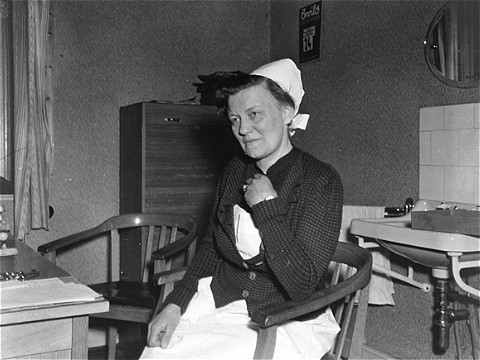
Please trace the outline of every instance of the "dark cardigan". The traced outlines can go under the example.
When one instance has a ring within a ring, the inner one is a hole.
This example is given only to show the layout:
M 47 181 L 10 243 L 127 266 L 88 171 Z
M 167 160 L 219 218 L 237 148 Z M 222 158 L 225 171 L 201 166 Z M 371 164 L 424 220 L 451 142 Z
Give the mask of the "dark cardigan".
M 286 299 L 299 300 L 308 298 L 316 288 L 320 286 L 336 247 L 339 235 L 342 215 L 343 191 L 340 177 L 333 167 L 296 148 L 270 168 L 267 174 L 278 194 L 277 198 L 259 203 L 251 209 L 252 217 L 261 234 L 262 242 L 260 254 L 246 261 L 240 255 L 235 244 L 233 209 L 234 204 L 244 204 L 242 186 L 248 178 L 261 171 L 247 158 L 235 158 L 227 165 L 218 182 L 213 209 L 210 218 L 209 228 L 189 269 L 183 280 L 179 282 L 163 304 L 174 303 L 178 305 L 183 313 L 192 297 L 197 290 L 198 279 L 213 276 L 211 287 L 217 308 L 237 300 L 245 299 L 249 313 L 265 305 L 281 302 Z

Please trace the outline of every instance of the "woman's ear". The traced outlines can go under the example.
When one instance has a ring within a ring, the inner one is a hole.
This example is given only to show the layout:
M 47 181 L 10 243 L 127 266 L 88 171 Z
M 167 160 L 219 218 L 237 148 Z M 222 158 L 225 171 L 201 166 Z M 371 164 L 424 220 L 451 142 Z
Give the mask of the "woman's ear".
M 290 106 L 283 106 L 284 125 L 288 125 L 293 121 L 294 115 L 294 108 Z

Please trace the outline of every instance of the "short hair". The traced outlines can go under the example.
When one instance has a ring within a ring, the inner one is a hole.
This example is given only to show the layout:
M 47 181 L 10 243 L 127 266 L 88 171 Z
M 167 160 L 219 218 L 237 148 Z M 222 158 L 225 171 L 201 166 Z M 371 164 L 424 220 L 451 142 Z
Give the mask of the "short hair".
M 268 78 L 258 75 L 253 75 L 237 71 L 226 79 L 222 87 L 219 88 L 216 93 L 217 103 L 222 112 L 226 113 L 226 109 L 228 104 L 228 97 L 253 86 L 262 85 L 281 105 L 288 106 L 295 108 L 295 103 L 292 97 L 285 91 L 274 81 Z

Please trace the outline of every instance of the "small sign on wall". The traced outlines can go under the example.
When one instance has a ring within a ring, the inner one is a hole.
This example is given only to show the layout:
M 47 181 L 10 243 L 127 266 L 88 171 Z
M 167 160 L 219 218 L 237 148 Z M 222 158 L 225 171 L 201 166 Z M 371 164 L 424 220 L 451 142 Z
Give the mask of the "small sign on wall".
M 299 10 L 299 53 L 300 63 L 306 62 L 319 59 L 320 55 L 320 46 L 321 22 L 322 2 L 320 1 L 304 7 Z

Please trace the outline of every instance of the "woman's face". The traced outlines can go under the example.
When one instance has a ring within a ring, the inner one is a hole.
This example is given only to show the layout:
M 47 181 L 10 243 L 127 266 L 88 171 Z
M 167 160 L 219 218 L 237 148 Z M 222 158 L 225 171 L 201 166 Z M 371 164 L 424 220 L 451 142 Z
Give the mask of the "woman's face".
M 258 165 L 264 170 L 268 169 L 273 164 L 290 150 L 291 146 L 288 134 L 288 125 L 292 119 L 293 110 L 291 107 L 283 106 L 277 101 L 263 85 L 256 85 L 243 90 L 229 97 L 228 102 L 228 114 L 232 127 L 233 133 L 247 155 L 252 158 L 257 160 Z

